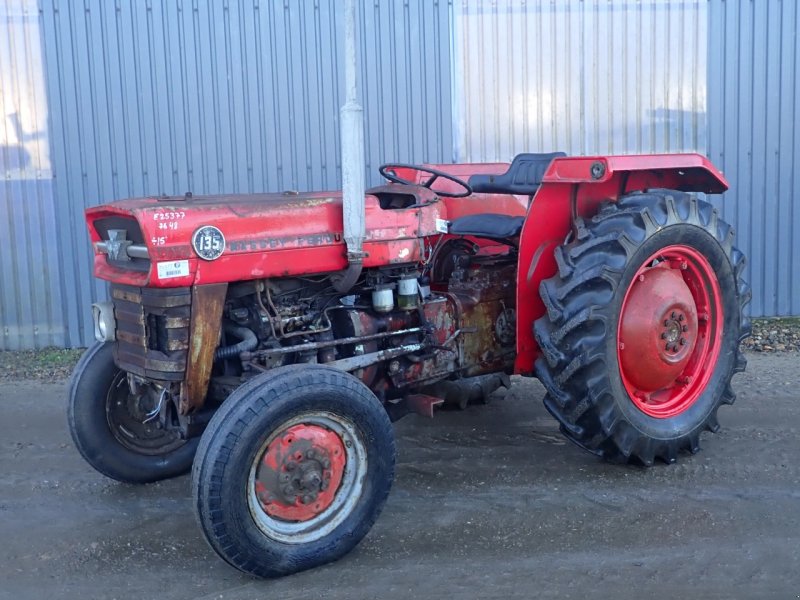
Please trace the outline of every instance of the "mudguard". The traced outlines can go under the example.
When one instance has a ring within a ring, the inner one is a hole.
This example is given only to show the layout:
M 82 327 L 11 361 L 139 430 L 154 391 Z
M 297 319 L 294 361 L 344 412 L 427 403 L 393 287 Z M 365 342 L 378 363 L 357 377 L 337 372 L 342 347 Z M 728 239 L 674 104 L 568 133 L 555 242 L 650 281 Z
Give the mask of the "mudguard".
M 541 281 L 554 275 L 556 271 L 554 250 L 570 235 L 575 217 L 590 217 L 596 213 L 601 202 L 614 202 L 625 194 L 646 189 L 661 188 L 717 194 L 726 191 L 729 186 L 722 173 L 704 156 L 697 154 L 669 154 L 659 155 L 568 157 L 554 159 L 544 175 L 542 184 L 531 202 L 520 238 L 519 257 L 517 276 L 517 354 L 514 372 L 529 375 L 533 374 L 533 364 L 540 351 L 533 336 L 532 327 L 534 321 L 546 311 L 538 292 Z

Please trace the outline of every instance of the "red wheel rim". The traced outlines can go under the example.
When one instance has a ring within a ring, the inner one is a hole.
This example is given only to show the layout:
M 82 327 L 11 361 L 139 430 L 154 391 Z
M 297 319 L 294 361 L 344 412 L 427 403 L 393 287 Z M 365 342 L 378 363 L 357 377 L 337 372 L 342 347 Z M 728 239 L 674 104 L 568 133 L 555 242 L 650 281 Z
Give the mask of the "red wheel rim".
M 342 480 L 347 460 L 345 446 L 337 433 L 320 425 L 308 424 L 298 424 L 287 428 L 274 437 L 263 454 L 255 474 L 255 491 L 262 509 L 271 517 L 286 521 L 301 522 L 311 520 L 331 506 Z
M 719 284 L 714 271 L 707 259 L 694 248 L 683 245 L 670 245 L 651 255 L 637 271 L 624 296 L 617 333 L 617 355 L 622 382 L 633 404 L 644 413 L 655 418 L 669 418 L 687 411 L 700 396 L 710 380 L 720 353 L 724 321 Z

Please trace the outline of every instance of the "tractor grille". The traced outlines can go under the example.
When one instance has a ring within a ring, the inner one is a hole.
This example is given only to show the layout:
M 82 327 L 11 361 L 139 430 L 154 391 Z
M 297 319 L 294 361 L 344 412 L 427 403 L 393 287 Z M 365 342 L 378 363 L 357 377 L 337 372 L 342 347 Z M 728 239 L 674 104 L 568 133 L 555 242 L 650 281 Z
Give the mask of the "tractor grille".
M 170 381 L 183 381 L 188 353 L 191 309 L 191 291 L 189 287 L 163 289 L 113 285 L 110 290 L 116 321 L 116 340 L 114 354 L 116 365 L 126 371 L 151 379 Z

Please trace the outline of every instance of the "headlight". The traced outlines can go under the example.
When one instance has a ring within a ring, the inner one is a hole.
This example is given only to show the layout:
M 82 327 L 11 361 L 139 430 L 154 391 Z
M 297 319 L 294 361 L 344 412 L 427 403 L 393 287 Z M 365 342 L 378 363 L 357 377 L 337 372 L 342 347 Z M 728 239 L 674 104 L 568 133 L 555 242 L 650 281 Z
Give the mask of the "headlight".
M 116 325 L 114 314 L 113 303 L 109 301 L 92 304 L 92 309 L 93 313 L 95 337 L 98 341 L 103 342 L 114 341 Z

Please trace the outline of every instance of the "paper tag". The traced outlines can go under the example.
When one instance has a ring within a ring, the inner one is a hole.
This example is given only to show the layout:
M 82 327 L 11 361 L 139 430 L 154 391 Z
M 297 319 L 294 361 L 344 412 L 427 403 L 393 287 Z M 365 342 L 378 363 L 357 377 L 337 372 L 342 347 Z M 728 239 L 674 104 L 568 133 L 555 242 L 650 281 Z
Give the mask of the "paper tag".
M 162 280 L 172 278 L 183 277 L 189 275 L 189 260 L 180 260 L 178 261 L 161 262 L 157 263 L 157 270 L 158 278 Z
M 449 222 L 444 219 L 436 218 L 436 230 L 441 233 L 446 234 L 449 230 Z

